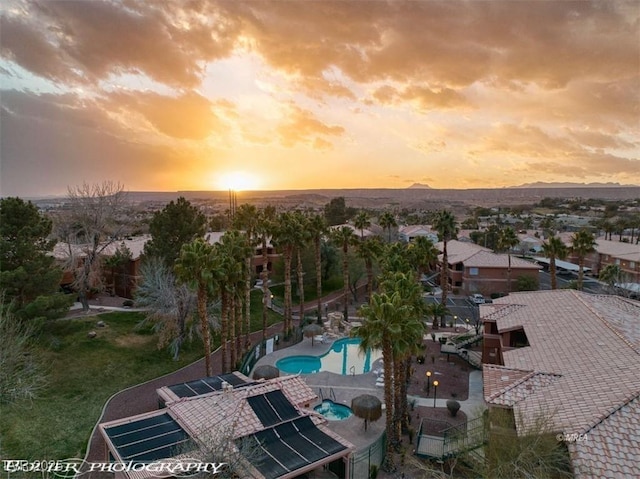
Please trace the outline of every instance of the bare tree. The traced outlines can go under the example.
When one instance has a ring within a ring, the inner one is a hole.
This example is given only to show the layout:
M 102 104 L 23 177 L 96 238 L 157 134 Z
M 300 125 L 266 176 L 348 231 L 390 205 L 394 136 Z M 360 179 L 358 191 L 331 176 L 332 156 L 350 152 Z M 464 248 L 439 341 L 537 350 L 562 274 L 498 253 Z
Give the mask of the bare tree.
M 204 463 L 221 465 L 216 471 L 215 478 L 224 479 L 232 479 L 248 477 L 254 477 L 256 470 L 251 466 L 261 460 L 260 444 L 254 435 L 237 438 L 235 428 L 231 427 L 219 427 L 205 431 L 179 451 L 181 456 Z M 195 479 L 203 479 L 212 477 L 209 471 L 190 476 Z
M 124 210 L 127 205 L 123 184 L 105 181 L 101 183 L 92 184 L 84 183 L 79 186 L 68 188 L 69 213 L 58 219 L 57 231 L 60 240 L 66 242 L 68 255 L 66 259 L 66 268 L 72 271 L 74 276 L 73 286 L 78 292 L 84 311 L 88 311 L 88 296 L 91 290 L 99 290 L 103 289 L 101 265 L 103 252 L 122 235 L 126 222 Z
M 147 258 L 141 268 L 141 280 L 136 291 L 136 305 L 146 309 L 146 318 L 141 322 L 140 327 L 152 322 L 154 331 L 159 335 L 159 347 L 168 346 L 175 360 L 179 359 L 179 354 L 183 344 L 200 333 L 196 316 L 196 294 L 186 285 L 177 283 L 175 276 L 166 265 L 164 261 L 158 258 Z

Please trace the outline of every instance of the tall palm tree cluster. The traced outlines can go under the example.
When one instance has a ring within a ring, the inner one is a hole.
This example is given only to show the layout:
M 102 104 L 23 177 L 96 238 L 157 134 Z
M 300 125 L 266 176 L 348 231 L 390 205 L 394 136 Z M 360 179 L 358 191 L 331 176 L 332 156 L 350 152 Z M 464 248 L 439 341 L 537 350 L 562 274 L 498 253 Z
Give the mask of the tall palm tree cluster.
M 236 230 L 231 230 L 224 234 L 219 243 L 212 245 L 203 239 L 198 238 L 184 245 L 175 264 L 175 269 L 178 280 L 191 286 L 197 292 L 197 309 L 205 353 L 205 367 L 207 376 L 213 375 L 211 360 L 211 339 L 209 327 L 209 316 L 207 307 L 214 299 L 220 301 L 221 370 L 226 373 L 237 365 L 239 359 L 247 349 L 249 328 L 247 321 L 248 315 L 243 314 L 243 308 L 250 308 L 246 301 L 246 258 L 252 256 L 252 249 L 245 235 Z M 245 342 L 241 343 L 242 336 L 245 335 Z
M 250 315 L 251 287 L 254 276 L 252 261 L 258 247 L 262 256 L 262 269 L 259 274 L 262 281 L 263 301 L 262 323 L 263 339 L 266 338 L 268 305 L 270 301 L 269 276 L 269 246 L 274 243 L 283 255 L 284 269 L 284 298 L 283 335 L 288 336 L 294 329 L 292 294 L 292 272 L 295 264 L 299 303 L 299 319 L 304 317 L 304 273 L 302 265 L 302 252 L 310 242 L 314 243 L 317 272 L 321 272 L 321 242 L 327 227 L 323 216 L 306 214 L 297 211 L 278 213 L 270 206 L 259 211 L 254 205 L 243 204 L 238 207 L 234 216 L 233 229 L 227 231 L 218 243 L 211 245 L 200 237 L 183 245 L 175 265 L 176 275 L 179 281 L 190 286 L 197 293 L 197 309 L 205 351 L 206 374 L 211 375 L 210 317 L 208 305 L 215 301 L 220 303 L 221 368 L 225 373 L 237 366 L 242 357 L 250 348 Z M 319 298 L 321 294 L 321 273 L 316 278 Z M 321 310 L 319 299 L 318 305 L 318 316 Z
M 385 375 L 384 389 L 386 421 L 387 447 L 384 468 L 389 471 L 395 470 L 392 453 L 398 450 L 402 431 L 409 428 L 409 417 L 407 399 L 407 392 L 411 371 L 411 357 L 421 349 L 425 326 L 424 320 L 425 306 L 422 297 L 422 288 L 419 282 L 419 272 L 425 265 L 424 255 L 435 256 L 432 245 L 426 244 L 407 246 L 398 243 L 386 246 L 381 257 L 382 269 L 379 292 L 373 293 L 370 297 L 370 301 L 360 309 L 360 314 L 364 319 L 361 325 L 352 330 L 353 335 L 361 338 L 361 349 L 377 348 L 382 350 Z M 420 252 L 422 247 L 427 247 L 427 253 Z

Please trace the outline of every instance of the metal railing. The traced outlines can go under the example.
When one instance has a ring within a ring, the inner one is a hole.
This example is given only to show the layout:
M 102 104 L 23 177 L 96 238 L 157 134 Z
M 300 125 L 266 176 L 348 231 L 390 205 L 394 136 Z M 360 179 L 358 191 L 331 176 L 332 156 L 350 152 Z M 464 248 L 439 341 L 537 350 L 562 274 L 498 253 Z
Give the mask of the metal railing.
M 440 459 L 455 456 L 482 446 L 486 441 L 486 431 L 484 419 L 481 416 L 456 426 L 451 426 L 442 430 L 436 431 L 436 434 L 425 434 L 423 420 L 420 425 L 418 436 L 416 451 L 416 455 L 424 457 Z M 442 423 L 440 420 L 435 422 Z

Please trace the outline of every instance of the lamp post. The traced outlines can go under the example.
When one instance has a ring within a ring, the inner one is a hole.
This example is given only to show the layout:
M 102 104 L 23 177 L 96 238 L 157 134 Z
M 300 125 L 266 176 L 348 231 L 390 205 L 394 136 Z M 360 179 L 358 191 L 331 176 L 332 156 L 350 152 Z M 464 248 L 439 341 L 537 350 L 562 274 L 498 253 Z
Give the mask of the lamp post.
M 466 326 L 467 332 L 469 331 L 470 327 L 470 322 L 469 318 L 466 318 Z
M 458 316 L 456 315 L 454 315 L 454 324 L 455 332 L 458 332 L 458 328 L 457 324 Z
M 427 371 L 426 373 L 427 381 L 427 396 L 429 395 L 430 389 L 430 378 L 432 374 L 431 371 Z
M 433 381 L 434 391 L 434 406 L 433 406 L 435 409 L 436 405 L 437 388 L 440 383 L 436 380 Z

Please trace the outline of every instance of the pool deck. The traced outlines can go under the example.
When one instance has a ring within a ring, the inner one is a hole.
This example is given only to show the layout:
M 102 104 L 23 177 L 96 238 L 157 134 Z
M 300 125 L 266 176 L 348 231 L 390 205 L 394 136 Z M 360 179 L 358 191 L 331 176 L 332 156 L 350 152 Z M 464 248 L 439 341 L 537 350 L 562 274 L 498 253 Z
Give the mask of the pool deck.
M 302 375 L 307 384 L 319 397 L 318 401 L 310 406 L 313 407 L 321 403 L 321 398 L 331 399 L 338 403 L 350 406 L 353 398 L 359 395 L 368 394 L 376 396 L 384 403 L 384 389 L 375 385 L 377 377 L 374 372 L 352 375 L 344 375 L 328 372 L 321 372 L 316 374 Z M 383 417 L 378 420 L 369 424 L 365 432 L 364 427 L 364 421 L 354 415 L 347 419 L 340 421 L 329 421 L 327 427 L 356 446 L 357 450 L 366 448 L 377 439 L 385 430 L 384 412 Z M 260 359 L 256 365 L 274 365 L 280 358 L 296 355 L 306 355 L 321 356 L 329 350 L 334 342 L 330 339 L 324 343 L 315 341 L 312 347 L 310 338 L 305 338 L 300 343 L 285 349 L 276 351 Z M 372 371 L 382 367 L 382 360 L 380 359 L 372 363 Z

